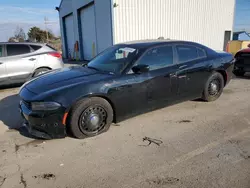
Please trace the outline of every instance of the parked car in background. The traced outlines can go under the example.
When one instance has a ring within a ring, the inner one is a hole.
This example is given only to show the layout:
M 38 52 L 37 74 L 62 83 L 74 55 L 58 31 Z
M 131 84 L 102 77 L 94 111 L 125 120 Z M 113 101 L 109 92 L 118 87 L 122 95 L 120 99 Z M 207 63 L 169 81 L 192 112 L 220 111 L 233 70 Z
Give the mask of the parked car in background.
M 32 43 L 27 43 L 0 43 L 0 85 L 6 85 L 10 84 L 23 83 L 30 79 L 30 78 L 35 77 L 47 71 L 54 69 L 58 69 L 63 67 L 63 63 L 62 61 L 61 54 L 57 52 L 54 48 L 46 44 Z
M 245 76 L 243 75 L 247 72 L 250 72 L 250 45 L 249 43 L 248 48 L 243 49 L 237 52 L 235 56 L 235 60 L 236 60 L 235 64 L 234 73 L 236 76 Z
M 87 64 L 81 67 L 76 67 L 66 68 L 48 73 L 34 79 L 22 86 L 19 94 L 21 99 L 20 106 L 20 111 L 26 122 L 25 124 L 32 135 L 48 139 L 65 137 L 66 133 L 66 129 L 71 131 L 74 136 L 78 138 L 83 138 L 97 135 L 108 130 L 112 122 L 118 122 L 132 116 L 183 101 L 201 98 L 206 101 L 213 101 L 219 98 L 225 86 L 231 80 L 234 63 L 234 59 L 232 55 L 227 53 L 219 53 L 202 45 L 192 42 L 164 40 L 158 40 L 156 41 L 139 41 L 115 45 L 109 48 L 100 54 Z

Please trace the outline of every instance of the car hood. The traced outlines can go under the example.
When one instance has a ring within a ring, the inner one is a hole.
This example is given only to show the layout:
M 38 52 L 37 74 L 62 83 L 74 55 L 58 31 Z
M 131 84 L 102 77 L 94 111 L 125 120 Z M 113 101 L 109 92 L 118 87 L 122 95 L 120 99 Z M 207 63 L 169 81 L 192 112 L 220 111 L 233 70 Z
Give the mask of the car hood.
M 245 53 L 250 53 L 250 48 L 246 48 L 241 50 L 238 52 Z
M 73 85 L 84 83 L 88 83 L 99 80 L 102 80 L 108 77 L 110 77 L 113 75 L 106 73 L 100 72 L 95 70 L 83 67 L 70 67 L 68 68 L 64 68 L 59 70 L 51 71 L 32 80 L 26 83 L 23 87 L 27 88 L 30 91 L 34 93 L 38 94 L 52 90 L 57 89 L 64 87 L 69 87 Z

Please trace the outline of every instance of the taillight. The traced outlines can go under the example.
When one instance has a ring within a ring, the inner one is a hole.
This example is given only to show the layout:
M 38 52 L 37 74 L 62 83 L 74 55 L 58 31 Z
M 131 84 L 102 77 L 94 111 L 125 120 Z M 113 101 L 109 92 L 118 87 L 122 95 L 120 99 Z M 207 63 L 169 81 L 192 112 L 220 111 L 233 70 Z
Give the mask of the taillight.
M 51 52 L 49 53 L 48 54 L 48 55 L 58 58 L 62 58 L 61 54 L 57 52 Z

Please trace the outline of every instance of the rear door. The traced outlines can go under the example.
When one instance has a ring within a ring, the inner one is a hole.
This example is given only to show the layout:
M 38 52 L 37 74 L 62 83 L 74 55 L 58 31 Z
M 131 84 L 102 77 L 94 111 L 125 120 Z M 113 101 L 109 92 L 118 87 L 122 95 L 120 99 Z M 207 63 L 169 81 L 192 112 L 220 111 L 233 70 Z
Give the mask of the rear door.
M 209 75 L 208 69 L 209 61 L 207 61 L 207 55 L 205 50 L 199 47 L 192 45 L 180 44 L 182 45 L 176 45 L 176 50 L 178 58 L 178 69 L 177 73 L 178 83 L 178 95 L 182 97 L 186 97 L 190 99 L 193 99 L 201 96 L 205 83 Z
M 9 79 L 10 77 L 11 82 L 22 82 L 26 80 L 30 77 L 34 70 L 34 68 L 37 58 L 31 54 L 32 50 L 29 45 L 21 44 L 7 44 L 6 47 L 7 56 L 5 61 L 6 65 L 6 69 Z

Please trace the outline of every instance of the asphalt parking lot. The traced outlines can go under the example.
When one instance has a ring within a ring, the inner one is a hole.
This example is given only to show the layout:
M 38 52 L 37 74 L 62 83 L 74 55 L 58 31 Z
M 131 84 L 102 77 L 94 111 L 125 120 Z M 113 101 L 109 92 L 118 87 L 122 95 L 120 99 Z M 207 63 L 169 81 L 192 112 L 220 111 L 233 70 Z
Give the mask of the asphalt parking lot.
M 107 133 L 89 139 L 79 140 L 68 137 L 64 139 L 43 141 L 32 138 L 22 129 L 17 130 L 12 129 L 21 127 L 22 121 L 18 109 L 18 88 L 4 89 L 0 91 L 0 188 L 46 188 L 50 188 L 121 187 L 133 188 L 162 187 L 195 187 L 199 188 L 204 187 L 249 188 L 250 182 L 250 75 L 243 78 L 235 78 L 225 89 L 223 94 L 219 100 L 209 103 L 198 101 L 190 101 L 135 117 L 112 127 Z M 157 140 L 149 145 L 147 140 L 142 141 L 146 136 Z

